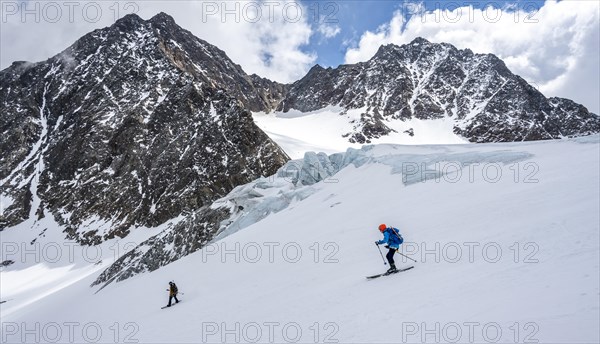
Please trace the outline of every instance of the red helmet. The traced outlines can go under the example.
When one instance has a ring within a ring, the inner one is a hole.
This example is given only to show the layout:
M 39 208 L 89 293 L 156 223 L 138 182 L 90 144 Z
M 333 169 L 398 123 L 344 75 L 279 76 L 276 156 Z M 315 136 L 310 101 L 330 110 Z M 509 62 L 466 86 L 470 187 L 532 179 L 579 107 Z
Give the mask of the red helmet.
M 384 230 L 388 227 L 384 224 L 380 224 L 378 228 L 381 232 L 386 231 Z

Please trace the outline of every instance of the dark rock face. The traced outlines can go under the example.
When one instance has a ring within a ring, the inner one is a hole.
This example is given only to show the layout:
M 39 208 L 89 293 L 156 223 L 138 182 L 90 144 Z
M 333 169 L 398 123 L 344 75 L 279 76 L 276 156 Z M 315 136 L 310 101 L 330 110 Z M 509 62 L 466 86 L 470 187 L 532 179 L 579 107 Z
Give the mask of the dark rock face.
M 330 105 L 339 106 L 345 109 L 362 109 L 361 119 L 353 132 L 343 133 L 351 142 L 368 143 L 372 139 L 386 135 L 393 131 L 385 124 L 396 120 L 453 118 L 455 122 L 454 132 L 473 142 L 488 142 L 536 140 L 585 135 L 600 132 L 600 117 L 588 112 L 587 108 L 565 99 L 547 98 L 521 78 L 511 73 L 502 61 L 493 55 L 474 54 L 469 50 L 459 50 L 448 44 L 433 44 L 422 38 L 418 38 L 409 44 L 401 46 L 390 45 L 382 46 L 374 57 L 369 61 L 352 65 L 343 65 L 335 69 L 316 66 L 302 79 L 292 84 L 277 110 L 284 111 L 294 109 L 306 112 L 318 110 Z
M 188 211 L 195 210 L 226 194 L 236 186 L 274 172 L 289 159 L 254 123 L 249 110 L 266 111 L 273 105 L 269 93 L 255 87 L 252 80 L 221 51 L 177 26 L 169 15 L 159 14 L 147 22 L 134 15 L 126 16 L 112 26 L 86 35 L 60 54 L 44 62 L 33 64 L 19 62 L 0 72 L 0 96 L 3 110 L 0 116 L 1 192 L 13 200 L 0 220 L 0 229 L 14 225 L 30 217 L 52 216 L 65 227 L 69 237 L 85 244 L 94 244 L 115 236 L 124 237 L 132 225 L 155 226 Z M 79 233 L 77 228 L 83 221 L 95 216 L 113 222 L 105 233 Z M 282 91 L 276 83 L 271 84 L 272 97 Z
M 225 220 L 231 215 L 229 210 L 224 208 L 213 209 L 209 206 L 204 206 L 186 217 L 184 221 L 177 224 L 169 230 L 154 236 L 143 242 L 134 249 L 128 252 L 118 259 L 99 275 L 91 286 L 100 285 L 106 286 L 112 282 L 119 282 L 140 273 L 153 271 L 200 249 L 208 244 L 220 227 L 220 223 Z

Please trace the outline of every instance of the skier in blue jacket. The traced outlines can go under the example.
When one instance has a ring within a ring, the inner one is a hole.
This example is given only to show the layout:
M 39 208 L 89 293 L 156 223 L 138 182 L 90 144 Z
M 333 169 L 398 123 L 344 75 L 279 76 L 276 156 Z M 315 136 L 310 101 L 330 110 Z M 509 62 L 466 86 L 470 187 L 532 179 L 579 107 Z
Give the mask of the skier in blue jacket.
M 399 230 L 393 227 L 389 227 L 384 224 L 382 224 L 378 227 L 380 231 L 384 236 L 384 239 L 374 242 L 378 245 L 385 244 L 385 247 L 389 249 L 388 254 L 387 252 L 386 257 L 390 265 L 390 267 L 386 273 L 393 273 L 397 271 L 393 257 L 396 251 L 403 242 L 403 237 L 399 234 Z

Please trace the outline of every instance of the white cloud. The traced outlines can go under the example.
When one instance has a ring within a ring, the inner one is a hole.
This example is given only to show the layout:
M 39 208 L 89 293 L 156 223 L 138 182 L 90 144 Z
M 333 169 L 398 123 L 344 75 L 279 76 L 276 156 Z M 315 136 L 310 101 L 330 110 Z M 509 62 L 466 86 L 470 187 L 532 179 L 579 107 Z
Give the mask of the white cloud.
M 320 23 L 318 27 L 318 32 L 322 34 L 326 39 L 332 38 L 336 36 L 341 32 L 341 28 L 337 25 L 329 25 L 326 23 Z
M 309 11 L 301 4 L 294 0 L 262 0 L 253 2 L 243 1 L 236 2 L 224 1 L 172 1 L 120 2 L 118 8 L 115 2 L 78 2 L 77 7 L 71 8 L 67 7 L 70 2 L 55 2 L 62 12 L 62 16 L 55 20 L 56 7 L 48 6 L 48 2 L 34 2 L 24 3 L 28 12 L 14 11 L 14 6 L 21 6 L 21 2 L 2 2 L 1 35 L 0 68 L 5 68 L 17 60 L 40 61 L 57 54 L 85 34 L 95 29 L 112 25 L 116 19 L 134 11 L 146 20 L 161 11 L 170 14 L 180 26 L 225 51 L 234 62 L 241 65 L 248 74 L 254 73 L 281 82 L 290 82 L 301 78 L 315 62 L 316 56 L 301 49 L 308 44 L 313 31 L 308 21 Z M 100 6 L 100 15 L 96 16 L 96 6 Z
M 598 114 L 600 109 L 598 97 L 600 90 L 600 63 L 599 59 L 600 3 L 595 1 L 572 0 L 562 1 L 549 0 L 535 13 L 518 12 L 491 8 L 482 10 L 466 7 L 417 12 L 407 20 L 399 10 L 390 21 L 373 32 L 365 32 L 356 47 L 348 49 L 345 57 L 346 63 L 354 63 L 370 59 L 382 44 L 405 44 L 420 36 L 436 43 L 445 42 L 452 44 L 461 49 L 468 48 L 477 53 L 492 53 L 503 59 L 511 70 L 539 88 L 547 96 L 556 96 L 569 98 L 586 106 L 589 110 Z
M 175 19 L 181 21 L 180 25 L 190 30 L 197 36 L 210 42 L 226 52 L 231 59 L 242 66 L 247 73 L 255 73 L 263 77 L 282 82 L 291 82 L 303 77 L 316 60 L 316 55 L 302 51 L 302 47 L 307 45 L 313 32 L 310 25 L 307 21 L 307 9 L 297 1 L 238 2 L 241 14 L 238 21 L 233 14 L 226 15 L 234 9 L 232 2 L 213 2 L 218 5 L 218 14 L 208 15 L 206 2 L 191 2 L 196 9 L 193 14 L 176 11 L 173 15 Z

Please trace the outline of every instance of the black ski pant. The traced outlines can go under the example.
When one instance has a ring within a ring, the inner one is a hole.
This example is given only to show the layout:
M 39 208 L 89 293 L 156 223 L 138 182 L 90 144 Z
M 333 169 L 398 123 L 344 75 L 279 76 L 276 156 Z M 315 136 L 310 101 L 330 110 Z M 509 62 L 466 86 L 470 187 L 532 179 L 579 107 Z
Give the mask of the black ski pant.
M 173 297 L 174 298 L 177 304 L 179 302 L 176 296 L 177 295 L 170 295 L 169 300 L 168 306 L 171 306 L 172 302 Z
M 391 266 L 395 266 L 395 263 L 393 257 L 397 249 L 390 247 L 388 253 L 387 252 L 386 257 L 390 265 Z

